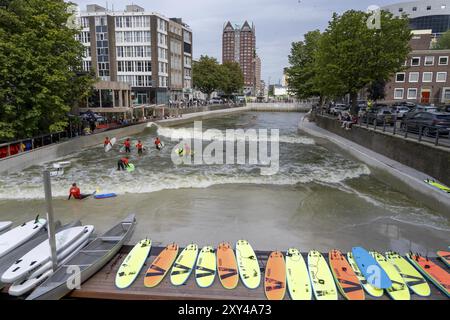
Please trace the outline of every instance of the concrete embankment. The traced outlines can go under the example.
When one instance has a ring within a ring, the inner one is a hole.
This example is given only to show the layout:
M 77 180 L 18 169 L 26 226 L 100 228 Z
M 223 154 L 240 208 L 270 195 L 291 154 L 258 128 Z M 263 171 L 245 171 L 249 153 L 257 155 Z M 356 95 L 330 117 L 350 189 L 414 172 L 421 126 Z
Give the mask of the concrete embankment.
M 376 152 L 360 144 L 345 138 L 319 126 L 305 117 L 300 120 L 299 129 L 313 136 L 328 140 L 338 147 L 342 152 L 347 154 L 366 164 L 372 171 L 376 177 L 385 182 L 387 182 L 396 189 L 423 203 L 427 206 L 439 212 L 450 212 L 450 195 L 443 192 L 423 182 L 430 176 L 423 172 L 394 160 L 391 158 Z M 420 158 L 423 151 L 412 151 L 409 155 L 410 158 Z M 341 128 L 339 126 L 340 131 L 346 131 Z M 437 160 L 434 165 L 439 165 Z M 376 144 L 381 145 L 380 140 Z M 393 146 L 385 146 L 389 149 Z M 387 144 L 390 142 L 386 141 L 383 143 Z M 365 139 L 370 139 L 366 136 Z M 402 152 L 401 149 L 397 152 Z
M 307 112 L 311 110 L 311 106 L 306 104 L 292 103 L 248 103 L 247 106 L 249 107 L 251 111 L 274 112 Z

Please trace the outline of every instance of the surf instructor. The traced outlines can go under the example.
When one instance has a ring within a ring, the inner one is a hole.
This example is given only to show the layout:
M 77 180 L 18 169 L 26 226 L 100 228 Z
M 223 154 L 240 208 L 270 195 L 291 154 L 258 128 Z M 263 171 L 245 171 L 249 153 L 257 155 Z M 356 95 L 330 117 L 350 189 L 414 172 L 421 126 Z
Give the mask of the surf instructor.
M 81 200 L 93 195 L 94 194 L 81 194 L 80 190 L 75 182 L 74 184 L 73 182 L 71 189 L 70 187 L 70 191 L 68 199 L 69 201 L 71 198 L 72 197 L 76 199 Z

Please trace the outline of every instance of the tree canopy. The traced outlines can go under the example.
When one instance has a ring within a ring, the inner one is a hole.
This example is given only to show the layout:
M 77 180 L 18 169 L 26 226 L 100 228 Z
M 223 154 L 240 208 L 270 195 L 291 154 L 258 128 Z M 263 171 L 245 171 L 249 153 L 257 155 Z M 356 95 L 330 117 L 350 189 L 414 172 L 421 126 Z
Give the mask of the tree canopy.
M 234 94 L 240 92 L 244 85 L 244 77 L 241 69 L 239 63 L 235 62 L 224 62 L 221 66 L 221 73 L 223 77 L 221 80 L 219 87 L 224 93 L 225 95 L 230 96 Z
M 450 49 L 450 30 L 448 30 L 448 31 L 441 35 L 441 36 L 437 41 L 434 47 L 434 49 L 442 50 L 449 49 Z
M 92 75 L 88 75 L 81 72 L 81 64 L 84 47 L 75 39 L 79 31 L 68 26 L 67 22 L 71 14 L 70 9 L 72 5 L 61 0 L 0 0 L 0 139 L 3 140 L 27 137 L 42 133 L 55 132 L 65 129 L 68 123 L 67 115 L 75 101 L 83 98 L 89 91 L 93 81 Z

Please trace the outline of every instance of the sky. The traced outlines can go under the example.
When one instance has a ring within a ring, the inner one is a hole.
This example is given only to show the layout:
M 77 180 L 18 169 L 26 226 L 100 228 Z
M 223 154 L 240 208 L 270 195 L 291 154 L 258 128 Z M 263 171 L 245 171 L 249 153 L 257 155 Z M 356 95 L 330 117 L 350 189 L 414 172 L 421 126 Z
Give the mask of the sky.
M 288 66 L 288 57 L 292 42 L 303 40 L 303 36 L 306 32 L 317 29 L 324 30 L 334 12 L 341 13 L 351 9 L 361 10 L 365 11 L 370 5 L 382 6 L 405 1 L 399 0 L 219 0 L 107 0 L 71 0 L 80 6 L 81 11 L 86 9 L 86 4 L 97 4 L 118 11 L 124 10 L 126 4 L 136 4 L 151 12 L 157 12 L 167 17 L 180 17 L 193 29 L 194 45 L 193 43 L 194 58 L 198 59 L 201 55 L 207 55 L 215 57 L 221 62 L 223 24 L 227 21 L 240 24 L 247 20 L 255 24 L 257 52 L 262 61 L 262 79 L 267 83 L 278 83 L 281 79 L 284 67 Z

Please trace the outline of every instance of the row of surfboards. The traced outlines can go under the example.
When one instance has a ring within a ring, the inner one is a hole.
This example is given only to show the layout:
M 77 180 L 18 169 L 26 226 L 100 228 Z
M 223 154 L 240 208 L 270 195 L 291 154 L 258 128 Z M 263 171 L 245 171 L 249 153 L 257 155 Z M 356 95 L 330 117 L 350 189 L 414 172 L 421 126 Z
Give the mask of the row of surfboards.
M 369 252 L 360 247 L 356 247 L 346 255 L 338 250 L 329 251 L 329 264 L 320 252 L 313 250 L 309 252 L 306 263 L 300 251 L 291 247 L 284 256 L 281 251 L 275 251 L 270 254 L 265 267 L 264 282 L 265 295 L 270 300 L 283 300 L 287 290 L 292 300 L 311 300 L 313 296 L 319 300 L 338 300 L 338 291 L 347 299 L 352 300 L 365 300 L 365 294 L 375 297 L 382 297 L 384 289 L 393 300 L 410 300 L 410 291 L 420 296 L 430 296 L 431 290 L 425 278 L 429 280 L 448 297 L 450 297 L 450 273 L 428 259 L 417 254 L 407 254 L 406 259 L 391 250 L 384 255 L 376 252 Z M 261 269 L 256 255 L 251 245 L 245 240 L 238 240 L 234 251 L 229 243 L 223 242 L 215 249 L 208 245 L 199 250 L 197 244 L 190 244 L 179 254 L 179 246 L 173 243 L 164 248 L 152 262 L 144 277 L 144 286 L 150 288 L 156 287 L 170 271 L 170 282 L 175 286 L 184 285 L 194 271 L 196 284 L 202 288 L 211 287 L 217 275 L 224 289 L 233 289 L 237 287 L 240 278 L 243 285 L 250 289 L 257 289 L 261 283 Z M 145 239 L 137 243 L 125 258 L 117 271 L 115 282 L 118 289 L 126 289 L 135 282 L 151 251 L 151 240 Z M 448 268 L 450 265 L 450 252 L 437 252 Z

